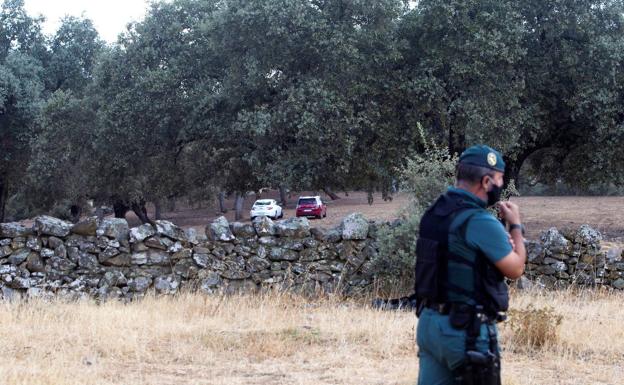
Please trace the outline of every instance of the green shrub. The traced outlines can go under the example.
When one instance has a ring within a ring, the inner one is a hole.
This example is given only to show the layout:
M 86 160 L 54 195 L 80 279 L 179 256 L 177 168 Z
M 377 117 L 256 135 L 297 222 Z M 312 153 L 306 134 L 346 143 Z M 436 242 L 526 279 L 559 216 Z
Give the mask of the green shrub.
M 420 219 L 427 207 L 454 182 L 455 168 L 457 161 L 457 155 L 451 155 L 446 147 L 439 147 L 434 143 L 428 143 L 421 125 L 419 123 L 418 127 L 425 150 L 422 154 L 417 154 L 408 158 L 406 168 L 400 172 L 402 189 L 411 193 L 412 198 L 409 205 L 403 211 L 398 222 L 391 226 L 384 226 L 379 230 L 378 239 L 380 251 L 375 261 L 376 271 L 380 272 L 378 277 L 382 286 L 390 286 L 407 291 L 413 287 L 413 274 L 415 262 L 416 241 L 418 234 Z
M 403 211 L 397 224 L 382 227 L 378 233 L 379 254 L 374 262 L 378 276 L 379 283 L 382 288 L 386 286 L 397 288 L 396 292 L 409 292 L 413 287 L 413 277 L 416 254 L 416 242 L 418 235 L 420 220 L 426 209 L 450 186 L 454 184 L 458 154 L 450 154 L 448 148 L 427 142 L 422 126 L 418 124 L 421 140 L 425 149 L 423 153 L 412 156 L 407 159 L 406 168 L 400 171 L 402 189 L 409 192 L 412 198 L 408 206 Z M 504 190 L 501 199 L 506 200 L 510 197 L 519 195 L 513 179 Z M 492 209 L 493 215 L 497 213 Z
M 517 349 L 523 350 L 524 349 L 532 351 L 541 349 L 548 346 L 556 345 L 559 340 L 559 330 L 562 320 L 562 316 L 556 313 L 552 307 L 536 308 L 531 305 L 524 309 L 513 309 L 508 312 L 509 318 L 508 326 L 511 330 L 512 334 L 510 345 Z

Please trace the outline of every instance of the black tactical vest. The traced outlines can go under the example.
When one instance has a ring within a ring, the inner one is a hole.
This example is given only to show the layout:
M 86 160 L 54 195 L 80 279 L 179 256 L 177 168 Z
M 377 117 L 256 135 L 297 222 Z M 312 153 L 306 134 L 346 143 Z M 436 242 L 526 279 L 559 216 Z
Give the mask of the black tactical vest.
M 467 201 L 459 194 L 450 191 L 442 195 L 438 199 L 425 213 L 420 222 L 419 238 L 417 242 L 417 256 L 415 272 L 415 290 L 419 305 L 427 302 L 439 304 L 448 302 L 448 293 L 455 292 L 473 300 L 474 304 L 483 306 L 486 313 L 493 315 L 508 310 L 508 290 L 503 276 L 481 251 L 477 250 L 477 255 L 474 261 L 461 255 L 454 254 L 449 251 L 449 232 L 454 219 L 462 213 L 465 218 L 461 224 L 455 228 L 461 238 L 465 239 L 466 226 L 471 216 L 484 209 L 474 203 Z M 448 276 L 448 261 L 468 265 L 474 273 L 474 287 L 466 289 L 454 283 L 452 276 Z M 467 209 L 472 212 L 466 214 Z

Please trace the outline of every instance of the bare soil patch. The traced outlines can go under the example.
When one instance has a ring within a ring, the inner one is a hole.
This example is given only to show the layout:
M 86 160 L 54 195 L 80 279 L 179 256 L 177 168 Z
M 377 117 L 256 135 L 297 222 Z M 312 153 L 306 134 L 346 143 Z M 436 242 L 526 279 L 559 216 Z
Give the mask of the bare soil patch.
M 566 226 L 577 227 L 583 224 L 589 224 L 602 232 L 606 239 L 616 241 L 624 241 L 624 197 L 518 197 L 511 199 L 520 205 L 523 220 L 527 229 L 527 239 L 537 239 L 541 232 L 551 227 L 561 228 Z M 403 208 L 409 204 L 409 195 L 404 193 L 395 195 L 391 201 L 384 201 L 379 193 L 374 195 L 373 205 L 368 205 L 366 192 L 350 192 L 348 196 L 339 192 L 340 199 L 333 201 L 324 194 L 320 194 L 328 206 L 327 218 L 310 220 L 313 227 L 330 228 L 339 225 L 342 219 L 350 213 L 359 212 L 370 219 L 380 221 L 396 219 Z M 178 204 L 176 210 L 163 213 L 163 219 L 170 220 L 185 228 L 194 227 L 203 232 L 204 226 L 223 214 L 229 221 L 234 221 L 233 199 L 228 199 L 225 204 L 229 211 L 224 214 L 218 212 L 216 203 L 205 204 L 204 206 Z M 311 195 L 313 192 L 293 192 L 288 199 L 284 214 L 285 218 L 294 217 L 297 199 L 301 195 Z M 252 194 L 244 201 L 243 222 L 249 222 L 249 211 L 255 199 Z M 278 191 L 268 191 L 261 198 L 271 198 L 279 200 Z M 140 223 L 137 217 L 130 212 L 126 216 L 132 226 Z M 153 216 L 153 206 L 147 209 Z
M 326 219 L 310 219 L 312 227 L 330 228 L 339 225 L 343 218 L 353 212 L 360 212 L 370 219 L 379 221 L 396 219 L 401 211 L 409 202 L 409 196 L 405 194 L 397 194 L 389 201 L 384 201 L 380 193 L 374 195 L 373 205 L 368 205 L 366 192 L 350 192 L 348 196 L 343 193 L 338 194 L 340 199 L 332 201 L 326 194 L 319 194 L 328 207 Z M 182 204 L 178 204 L 175 211 L 166 212 L 162 214 L 163 219 L 169 220 L 185 228 L 194 227 L 202 231 L 206 225 L 223 214 L 229 221 L 234 221 L 235 214 L 233 199 L 228 199 L 226 202 L 227 214 L 218 213 L 218 206 L 216 202 L 201 206 Z M 313 195 L 313 192 L 293 192 L 287 200 L 287 204 L 283 206 L 285 218 L 295 217 L 295 209 L 299 196 Z M 240 222 L 250 223 L 249 212 L 256 198 L 252 195 L 245 199 L 243 207 L 243 218 Z M 280 200 L 278 191 L 269 191 L 261 195 L 262 199 L 273 199 Z M 126 216 L 131 225 L 138 225 L 141 221 L 130 211 Z M 152 216 L 154 211 L 153 207 L 148 207 L 148 213 Z
M 551 227 L 561 228 L 566 227 L 576 228 L 583 224 L 588 224 L 600 231 L 607 240 L 620 241 L 624 240 L 624 197 L 516 197 L 511 200 L 519 204 L 524 222 L 527 229 L 527 238 L 534 239 L 538 237 L 539 233 Z

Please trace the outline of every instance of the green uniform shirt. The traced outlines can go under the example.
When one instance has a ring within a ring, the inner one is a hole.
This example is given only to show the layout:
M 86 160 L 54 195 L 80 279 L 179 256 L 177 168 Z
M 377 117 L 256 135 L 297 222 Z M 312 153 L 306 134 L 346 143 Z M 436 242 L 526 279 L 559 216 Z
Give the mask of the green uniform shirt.
M 483 253 L 490 262 L 496 263 L 509 254 L 512 250 L 508 235 L 502 223 L 486 210 L 486 202 L 466 190 L 450 187 L 447 193 L 461 195 L 465 202 L 471 205 L 475 209 L 469 209 L 462 212 L 454 219 L 450 227 L 448 245 L 449 243 L 449 251 L 463 257 L 472 262 L 476 260 L 479 251 Z M 474 273 L 471 267 L 465 264 L 449 261 L 448 279 L 455 285 L 469 291 L 474 290 Z M 448 300 L 474 304 L 474 300 L 463 294 L 452 291 L 448 293 Z M 465 226 L 465 232 L 461 231 Z

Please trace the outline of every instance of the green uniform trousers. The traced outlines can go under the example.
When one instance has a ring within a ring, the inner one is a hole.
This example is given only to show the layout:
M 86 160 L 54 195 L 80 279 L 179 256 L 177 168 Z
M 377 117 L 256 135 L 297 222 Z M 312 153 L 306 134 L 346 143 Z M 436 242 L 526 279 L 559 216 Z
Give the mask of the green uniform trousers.
M 464 362 L 466 351 L 466 331 L 453 328 L 450 323 L 448 315 L 442 315 L 434 310 L 425 308 L 419 318 L 417 328 L 417 344 L 419 348 L 419 370 L 418 385 L 454 385 L 452 371 L 460 366 Z M 476 342 L 476 349 L 486 353 L 489 349 L 489 341 L 488 326 L 483 324 Z

